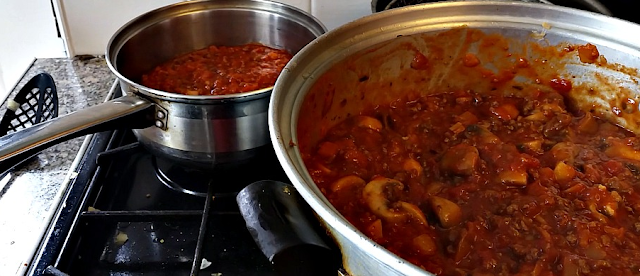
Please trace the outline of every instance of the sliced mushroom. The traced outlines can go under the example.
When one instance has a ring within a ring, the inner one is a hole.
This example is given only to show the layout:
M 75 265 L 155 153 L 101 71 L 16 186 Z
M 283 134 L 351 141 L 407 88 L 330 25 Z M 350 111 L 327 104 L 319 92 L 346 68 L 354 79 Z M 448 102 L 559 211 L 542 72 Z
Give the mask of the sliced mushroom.
M 349 175 L 341 178 L 331 184 L 331 191 L 334 192 L 338 192 L 345 189 L 350 189 L 356 187 L 364 187 L 366 183 L 363 179 L 357 176 L 353 175 Z
M 375 131 L 379 131 L 381 130 L 383 126 L 381 122 L 379 120 L 369 116 L 366 116 L 362 115 L 364 116 L 359 116 L 355 119 L 356 121 L 356 125 L 360 127 L 367 128 L 368 128 Z
M 401 210 L 405 212 L 420 223 L 424 225 L 428 225 L 428 223 L 424 214 L 420 209 L 419 207 L 413 204 L 407 202 L 401 201 L 400 201 L 396 204 L 398 205 L 398 209 Z
M 540 111 L 536 110 L 531 114 L 526 117 L 525 116 L 525 120 L 541 122 L 546 121 L 547 119 L 544 113 Z
M 542 149 L 543 140 L 541 139 L 535 139 L 537 140 L 533 140 L 525 142 L 524 142 L 521 144 L 522 148 L 523 148 L 531 152 L 538 154 L 543 154 L 544 152 L 543 147 Z
M 426 218 L 420 209 L 415 205 L 407 202 L 399 201 L 394 203 L 387 197 L 389 194 L 401 192 L 404 187 L 402 183 L 394 179 L 379 177 L 367 183 L 363 190 L 363 198 L 371 211 L 377 216 L 386 221 L 397 222 L 404 221 L 412 218 L 423 224 L 427 224 Z
M 388 220 L 397 220 L 406 218 L 406 213 L 398 212 L 391 209 L 391 202 L 387 197 L 388 192 L 400 191 L 405 187 L 402 183 L 394 179 L 379 177 L 381 178 L 376 178 L 366 184 L 363 190 L 363 197 L 369 208 L 373 213 L 382 218 Z
M 417 249 L 418 252 L 424 255 L 429 256 L 435 254 L 437 250 L 437 246 L 434 240 L 430 235 L 426 234 L 422 234 L 414 238 L 412 242 L 413 242 L 413 246 Z
M 479 157 L 479 153 L 477 149 L 473 146 L 468 145 L 464 144 L 459 144 L 450 148 L 445 152 L 440 161 L 440 165 L 443 170 L 454 174 L 467 176 L 472 175 L 475 171 L 478 163 Z
M 412 158 L 407 158 L 403 163 L 403 169 L 408 172 L 413 177 L 418 177 L 422 174 L 423 170 L 422 166 L 419 162 Z
M 556 103 L 546 103 L 539 106 L 534 110 L 527 116 L 525 118 L 526 120 L 542 122 L 547 121 L 549 117 L 553 116 L 555 114 L 562 114 L 567 112 Z
M 593 217 L 597 219 L 601 222 L 606 223 L 608 220 L 606 216 L 600 213 L 597 209 L 597 205 L 595 202 L 591 201 L 590 201 L 588 202 L 587 203 L 587 207 L 591 213 Z
M 427 184 L 426 183 L 426 187 L 425 194 L 431 196 L 429 195 L 434 195 L 440 192 L 445 186 L 445 184 L 441 182 L 435 181 Z
M 500 141 L 498 137 L 487 129 L 479 125 L 475 124 L 468 126 L 465 131 L 468 138 L 475 138 L 477 139 L 479 143 L 488 144 L 495 144 L 499 142 Z
M 556 162 L 563 162 L 568 165 L 573 165 L 575 158 L 579 151 L 579 150 L 575 144 L 568 142 L 561 142 L 554 145 L 550 151 L 554 158 Z
M 459 224 L 462 220 L 462 212 L 460 207 L 455 203 L 447 199 L 441 197 L 435 196 L 431 196 L 429 200 L 432 209 L 438 218 L 441 225 L 445 228 L 449 228 Z
M 546 114 L 560 114 L 568 112 L 562 107 L 557 103 L 562 101 L 556 101 L 558 102 L 546 103 L 540 106 L 540 110 Z

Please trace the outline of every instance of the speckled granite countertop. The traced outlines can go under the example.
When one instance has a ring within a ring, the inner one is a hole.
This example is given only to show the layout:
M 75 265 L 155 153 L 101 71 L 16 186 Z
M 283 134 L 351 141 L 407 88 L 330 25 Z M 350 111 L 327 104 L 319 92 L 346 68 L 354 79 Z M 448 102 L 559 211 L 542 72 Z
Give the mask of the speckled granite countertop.
M 0 275 L 23 275 L 26 268 L 25 264 L 29 262 L 44 233 L 59 202 L 62 193 L 66 187 L 74 161 L 86 137 L 81 137 L 67 141 L 43 151 L 34 160 L 20 166 L 0 180 Z M 57 59 L 36 59 L 16 88 L 8 97 L 12 98 L 21 89 L 31 77 L 43 72 L 49 73 L 55 81 L 59 100 L 59 116 L 103 102 L 116 79 L 107 66 L 103 57 L 91 57 L 93 58 Z M 6 108 L 6 100 L 0 107 L 0 116 L 4 115 Z

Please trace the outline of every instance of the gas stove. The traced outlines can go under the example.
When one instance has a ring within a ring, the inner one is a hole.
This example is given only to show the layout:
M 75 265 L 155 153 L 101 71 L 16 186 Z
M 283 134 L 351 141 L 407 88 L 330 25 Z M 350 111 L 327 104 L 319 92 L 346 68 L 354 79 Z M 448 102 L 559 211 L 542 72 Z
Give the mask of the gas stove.
M 264 246 L 256 242 L 255 233 L 249 231 L 236 199 L 245 188 L 265 179 L 285 183 L 289 182 L 270 145 L 265 147 L 260 155 L 245 163 L 222 166 L 207 172 L 178 166 L 169 161 L 158 159 L 138 144 L 131 130 L 123 129 L 98 133 L 93 136 L 76 170 L 77 174 L 70 182 L 58 209 L 28 270 L 28 275 L 84 276 L 89 275 L 267 275 L 326 275 L 326 271 L 339 272 L 340 252 L 327 240 L 329 250 L 301 264 L 298 259 L 285 268 L 276 264 L 287 263 L 286 257 L 293 257 L 295 253 L 288 252 L 282 261 L 264 252 Z M 640 22 L 640 18 L 632 13 L 633 9 L 623 8 L 631 2 L 623 0 L 608 0 L 601 2 L 612 15 L 634 22 Z M 402 5 L 430 2 L 422 0 L 373 1 L 377 11 Z M 563 0 L 544 0 L 554 4 L 570 6 L 590 10 L 579 3 L 595 1 Z M 121 96 L 119 86 L 114 85 L 111 98 Z
M 209 171 L 202 171 L 177 165 L 170 161 L 157 158 L 145 150 L 137 141 L 131 130 L 123 129 L 94 134 L 74 177 L 32 263 L 28 275 L 84 276 L 98 275 L 291 275 L 291 269 L 297 273 L 314 268 L 303 275 L 326 275 L 323 269 L 317 270 L 318 265 L 332 270 L 334 275 L 338 270 L 339 252 L 333 248 L 324 251 L 321 259 L 300 261 L 288 252 L 269 259 L 249 231 L 236 200 L 238 193 L 250 184 L 265 180 L 286 184 L 288 180 L 271 147 L 266 147 L 254 158 L 242 164 L 224 165 Z M 120 96 L 120 87 L 116 84 L 112 90 L 113 97 Z M 273 265 L 276 257 L 279 263 L 291 263 L 286 267 Z

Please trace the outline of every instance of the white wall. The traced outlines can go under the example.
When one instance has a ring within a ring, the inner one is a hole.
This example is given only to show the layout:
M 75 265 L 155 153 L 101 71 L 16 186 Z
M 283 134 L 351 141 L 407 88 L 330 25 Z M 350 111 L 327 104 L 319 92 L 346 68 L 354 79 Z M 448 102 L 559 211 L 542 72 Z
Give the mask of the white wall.
M 3 64 L 0 61 L 0 97 L 1 99 L 5 98 L 8 93 L 7 91 L 10 89 L 6 88 L 4 81 L 3 73 L 1 64 Z
M 181 0 L 27 0 L 0 0 L 0 64 L 0 102 L 4 101 L 7 95 L 36 58 L 70 57 L 83 54 L 96 55 L 104 54 L 107 42 L 120 26 L 135 17 L 145 12 Z M 275 0 L 292 5 L 311 13 L 319 19 L 330 29 L 371 13 L 369 0 Z M 58 37 L 54 15 L 55 10 L 62 38 Z
M 180 1 L 176 0 L 59 0 L 62 25 L 65 26 L 65 31 L 69 52 L 71 56 L 83 54 L 100 55 L 105 53 L 107 42 L 120 26 L 137 16 L 152 9 Z M 311 13 L 324 23 L 327 28 L 332 29 L 360 17 L 371 14 L 371 0 L 275 0 L 280 2 L 292 5 Z
M 35 58 L 60 57 L 66 57 L 62 39 L 57 36 L 54 14 L 50 0 L 0 0 L 0 51 L 0 101 L 3 101 L 31 64 Z

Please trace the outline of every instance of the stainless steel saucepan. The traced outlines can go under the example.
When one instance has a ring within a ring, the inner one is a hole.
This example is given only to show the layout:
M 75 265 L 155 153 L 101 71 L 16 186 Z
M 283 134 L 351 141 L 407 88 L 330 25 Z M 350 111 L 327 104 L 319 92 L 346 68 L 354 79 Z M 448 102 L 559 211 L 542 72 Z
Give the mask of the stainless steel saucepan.
M 176 56 L 212 45 L 231 46 L 257 42 L 268 46 L 288 50 L 292 55 L 326 31 L 325 27 L 314 17 L 294 7 L 265 0 L 198 0 L 178 3 L 157 9 L 139 16 L 121 27 L 109 41 L 106 52 L 106 60 L 111 70 L 118 78 L 125 96 L 36 125 L 28 129 L 0 138 L 0 170 L 5 171 L 26 158 L 53 144 L 75 137 L 105 129 L 132 128 L 140 143 L 156 156 L 167 158 L 188 165 L 194 165 L 207 168 L 220 164 L 244 160 L 251 157 L 262 147 L 269 146 L 267 111 L 272 88 L 238 94 L 215 96 L 193 96 L 171 93 L 148 88 L 139 83 L 140 77 L 157 65 Z
M 640 25 L 594 13 L 563 7 L 544 4 L 501 1 L 457 1 L 425 4 L 393 9 L 368 16 L 342 26 L 323 35 L 299 52 L 287 66 L 276 82 L 269 111 L 269 128 L 276 153 L 286 173 L 299 193 L 324 223 L 328 231 L 341 248 L 345 268 L 351 276 L 376 275 L 428 275 L 432 274 L 393 254 L 354 227 L 332 205 L 315 184 L 301 154 L 314 154 L 311 150 L 330 127 L 369 108 L 390 103 L 409 93 L 436 93 L 446 91 L 488 91 L 496 85 L 493 77 L 488 77 L 478 70 L 466 70 L 461 61 L 470 50 L 481 60 L 490 62 L 483 64 L 487 71 L 513 68 L 514 60 L 521 56 L 544 65 L 532 68 L 536 75 L 517 75 L 504 87 L 515 90 L 520 87 L 539 85 L 552 74 L 571 80 L 574 86 L 569 95 L 576 101 L 578 107 L 596 112 L 603 117 L 640 134 L 640 111 L 625 105 L 627 98 L 637 102 L 640 96 Z M 582 62 L 575 51 L 569 52 L 562 45 L 593 43 L 605 58 L 598 63 Z M 411 69 L 411 63 L 418 51 L 427 57 L 430 70 L 424 72 Z M 482 46 L 476 41 L 478 32 L 486 34 L 488 38 Z M 541 51 L 548 46 L 555 48 L 547 52 Z M 491 40 L 492 35 L 506 40 Z M 505 55 L 507 49 L 514 55 Z

